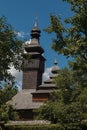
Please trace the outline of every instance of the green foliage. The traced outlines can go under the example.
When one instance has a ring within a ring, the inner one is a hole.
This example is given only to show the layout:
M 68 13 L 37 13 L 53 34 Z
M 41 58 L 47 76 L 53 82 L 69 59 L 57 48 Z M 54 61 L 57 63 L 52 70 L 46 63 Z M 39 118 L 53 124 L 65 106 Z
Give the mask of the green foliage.
M 67 130 L 70 129 L 81 129 L 82 125 L 82 123 L 85 119 L 87 122 L 87 92 L 87 88 L 83 88 L 79 86 L 78 85 L 73 76 L 73 73 L 69 72 L 71 71 L 69 70 L 65 68 L 66 69 L 61 70 L 59 74 L 56 79 L 56 83 L 58 87 L 58 89 L 53 92 L 51 96 L 51 100 L 49 101 L 40 108 L 39 113 L 39 118 L 49 120 L 53 123 L 59 123 L 64 126 Z M 73 79 L 73 83 L 72 81 Z
M 18 91 L 18 89 L 17 88 L 12 86 L 13 85 L 7 84 L 1 88 L 0 89 L 0 121 L 4 121 L 13 120 L 17 119 L 18 121 L 18 117 L 19 118 L 17 113 L 16 112 L 13 108 L 13 107 L 7 104 L 7 101 L 10 100 L 11 100 L 11 99 Z
M 59 53 L 64 55 L 68 57 L 70 57 L 70 56 L 74 58 L 74 62 L 71 62 L 70 65 L 73 69 L 77 71 L 78 68 L 78 72 L 75 72 L 79 75 L 81 75 L 81 79 L 79 80 L 83 80 L 82 77 L 87 77 L 86 75 L 87 67 L 87 23 L 87 4 L 86 0 L 80 0 L 76 1 L 70 0 L 64 0 L 71 4 L 71 9 L 74 13 L 74 16 L 65 20 L 65 23 L 71 25 L 71 26 L 67 28 L 63 26 L 62 22 L 61 24 L 61 19 L 54 15 L 51 15 L 50 18 L 50 26 L 45 30 L 49 33 L 50 33 L 54 32 L 56 35 L 56 37 L 53 42 L 52 47 L 54 49 Z M 85 86 L 87 85 L 87 82 L 86 82 Z M 86 78 L 85 81 L 87 81 Z M 83 83 L 85 82 L 83 81 L 82 81 Z
M 21 70 L 23 67 L 24 59 L 26 59 L 26 55 L 24 55 L 23 42 L 22 40 L 21 42 L 21 40 L 17 38 L 17 35 L 15 31 L 12 26 L 13 25 L 8 24 L 6 19 L 5 17 L 1 17 L 0 20 L 0 80 L 7 80 L 5 79 L 13 80 L 12 75 L 7 71 L 12 67 L 10 66 L 14 66 L 17 70 Z M 27 56 L 27 58 L 29 57 L 30 59 L 30 56 Z
M 4 121 L 13 119 L 13 121 L 16 116 L 17 118 L 17 114 L 11 106 L 6 105 L 6 102 L 12 98 L 17 92 L 18 91 L 16 87 L 12 87 L 14 86 L 14 77 L 10 74 L 9 70 L 13 65 L 17 70 L 21 70 L 23 67 L 24 59 L 28 59 L 26 57 L 26 55 L 24 55 L 23 45 L 23 41 L 22 41 L 19 39 L 18 39 L 14 29 L 12 26 L 13 25 L 8 24 L 7 21 L 6 17 L 1 17 L 0 20 L 0 81 L 3 80 L 5 81 L 3 82 L 8 82 L 8 81 L 10 82 L 6 84 L 2 87 L 0 84 L 0 118 L 1 122 L 3 119 Z
M 2 105 L 0 108 L 0 121 L 5 121 L 5 122 L 9 120 L 18 120 L 19 118 L 18 113 L 17 115 L 17 111 L 16 113 L 11 105 Z
M 15 94 L 16 96 L 17 91 L 18 93 L 18 88 L 17 87 L 13 87 L 13 85 L 7 84 L 6 85 L 0 88 L 0 106 L 4 104 L 9 100 L 11 100 L 11 99 Z
M 70 89 L 70 87 L 74 87 L 74 82 L 73 75 L 72 71 L 67 68 L 63 68 L 65 69 L 60 70 L 59 74 L 55 79 L 55 83 L 57 84 L 57 88 L 60 89 L 65 90 L 66 89 Z M 60 80 L 57 80 L 58 79 Z
M 5 130 L 63 130 L 63 127 L 57 124 L 58 125 L 51 124 L 49 125 L 25 125 L 27 126 L 22 125 L 18 126 L 20 125 L 13 126 L 11 125 L 12 126 L 6 125 L 4 129 Z
M 87 119 L 87 23 L 87 1 L 85 0 L 80 0 L 76 1 L 72 0 L 63 0 L 71 4 L 71 9 L 74 13 L 74 15 L 70 18 L 66 19 L 64 23 L 69 24 L 69 27 L 67 28 L 62 24 L 61 19 L 54 15 L 51 15 L 50 18 L 50 26 L 44 31 L 47 31 L 49 33 L 54 33 L 56 34 L 56 38 L 53 41 L 52 47 L 57 53 L 62 54 L 68 58 L 68 57 L 72 57 L 74 59 L 71 61 L 69 61 L 69 68 L 65 68 L 61 70 L 55 80 L 56 86 L 57 84 L 58 89 L 52 93 L 51 97 L 51 101 L 48 101 L 45 105 L 41 107 L 39 112 L 40 114 L 40 118 L 45 119 L 47 119 L 54 123 L 59 123 L 64 126 L 65 129 L 68 130 L 82 130 L 82 129 L 83 125 L 85 129 L 86 129 Z M 85 122 L 84 125 L 83 124 L 83 122 Z

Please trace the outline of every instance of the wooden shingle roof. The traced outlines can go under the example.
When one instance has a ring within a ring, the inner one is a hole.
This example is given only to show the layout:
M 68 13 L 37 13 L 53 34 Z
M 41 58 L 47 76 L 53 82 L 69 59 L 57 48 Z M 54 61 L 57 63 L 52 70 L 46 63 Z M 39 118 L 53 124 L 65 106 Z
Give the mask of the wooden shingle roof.
M 24 90 L 23 90 L 16 94 L 12 99 L 13 100 L 11 100 L 6 103 L 10 104 L 15 107 L 16 110 L 22 109 L 20 110 L 24 109 L 22 110 L 27 109 L 36 109 L 40 107 L 40 106 L 44 104 L 41 102 L 32 102 L 32 94 L 30 93 L 37 91 L 34 89 L 26 89 Z

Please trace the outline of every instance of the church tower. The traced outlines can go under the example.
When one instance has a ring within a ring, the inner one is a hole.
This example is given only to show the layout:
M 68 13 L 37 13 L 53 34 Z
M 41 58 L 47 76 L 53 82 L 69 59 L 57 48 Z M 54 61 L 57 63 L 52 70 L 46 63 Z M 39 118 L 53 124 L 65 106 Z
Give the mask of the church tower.
M 30 44 L 25 45 L 25 49 L 28 54 L 30 54 L 31 58 L 31 60 L 28 64 L 28 61 L 25 61 L 24 65 L 23 76 L 23 82 L 22 89 L 34 89 L 38 90 L 38 86 L 41 85 L 42 81 L 42 75 L 44 71 L 44 66 L 45 58 L 43 56 L 44 51 L 42 47 L 40 45 L 39 40 L 41 31 L 39 30 L 37 21 L 36 20 L 33 28 L 31 31 L 31 40 Z

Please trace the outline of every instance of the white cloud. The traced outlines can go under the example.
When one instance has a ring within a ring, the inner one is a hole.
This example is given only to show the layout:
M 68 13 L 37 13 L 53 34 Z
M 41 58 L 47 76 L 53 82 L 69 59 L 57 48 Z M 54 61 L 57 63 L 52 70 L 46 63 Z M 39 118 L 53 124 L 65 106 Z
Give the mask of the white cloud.
M 31 43 L 31 39 L 27 41 L 26 40 L 25 45 L 27 45 Z
M 24 38 L 25 34 L 25 33 L 21 31 L 21 32 L 14 31 L 16 32 L 15 33 L 18 37 L 23 38 Z
M 20 91 L 22 88 L 22 71 L 20 71 L 20 72 L 13 67 L 12 67 L 10 71 L 11 73 L 15 78 L 15 85 L 17 85 Z
M 15 76 L 16 80 L 20 81 L 21 83 L 22 79 L 22 71 L 20 71 L 20 72 L 13 67 L 12 67 L 10 71 L 13 76 Z
M 46 68 L 44 73 L 43 76 L 43 81 L 47 80 L 47 78 L 48 80 L 51 73 L 52 67 L 48 67 L 50 68 Z
M 25 33 L 23 32 L 17 32 L 17 36 L 23 38 L 24 38 Z

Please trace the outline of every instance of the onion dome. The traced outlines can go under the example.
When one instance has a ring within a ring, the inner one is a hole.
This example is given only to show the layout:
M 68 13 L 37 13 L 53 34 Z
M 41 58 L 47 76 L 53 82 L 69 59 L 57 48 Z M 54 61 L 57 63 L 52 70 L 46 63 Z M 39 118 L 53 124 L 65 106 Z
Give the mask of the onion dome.
M 44 51 L 42 47 L 40 45 L 39 40 L 41 31 L 40 30 L 38 27 L 38 23 L 36 18 L 36 20 L 34 26 L 31 31 L 31 35 L 30 33 L 31 37 L 31 39 L 30 44 L 29 44 L 26 46 L 25 47 L 26 52 L 32 53 L 34 54 L 38 53 L 37 54 L 41 53 L 40 54 L 44 53 Z
M 59 70 L 58 63 L 55 59 L 54 64 L 54 65 L 51 71 L 54 75 L 54 73 L 57 74 Z
M 31 39 L 34 39 L 35 38 L 39 41 L 40 34 L 41 32 L 39 28 L 38 29 L 38 24 L 36 20 L 33 28 L 31 31 Z

